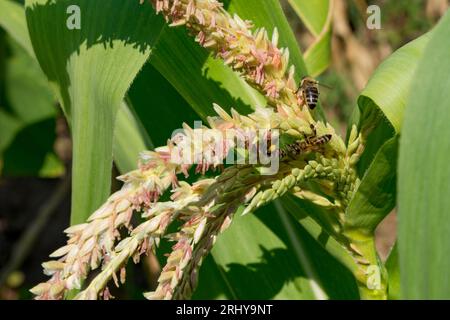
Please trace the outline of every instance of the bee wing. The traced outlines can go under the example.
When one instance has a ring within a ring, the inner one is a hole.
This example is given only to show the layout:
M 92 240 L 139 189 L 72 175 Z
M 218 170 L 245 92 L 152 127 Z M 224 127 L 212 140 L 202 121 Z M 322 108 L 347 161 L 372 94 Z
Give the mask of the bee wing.
M 331 86 L 320 83 L 319 82 L 319 86 L 327 89 L 333 89 L 333 87 L 331 87 Z

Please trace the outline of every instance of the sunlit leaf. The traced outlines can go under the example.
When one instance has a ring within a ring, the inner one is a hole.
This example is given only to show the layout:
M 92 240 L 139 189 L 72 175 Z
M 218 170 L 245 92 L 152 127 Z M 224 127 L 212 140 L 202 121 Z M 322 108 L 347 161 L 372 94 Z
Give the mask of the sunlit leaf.
M 27 24 L 25 18 L 25 14 L 22 6 L 16 2 L 9 0 L 2 0 L 0 3 L 0 24 L 8 33 L 11 36 L 32 56 L 34 56 L 34 52 L 31 43 L 28 32 Z
M 42 113 L 37 112 L 36 106 L 29 108 L 27 104 L 22 104 L 23 100 L 27 101 L 28 97 L 33 96 L 33 105 L 37 102 L 38 107 L 42 105 L 38 102 L 51 95 L 47 82 L 44 78 L 37 63 L 29 36 L 25 15 L 25 11 L 23 6 L 8 0 L 3 0 L 0 5 L 3 10 L 0 15 L 0 25 L 6 29 L 9 35 L 13 37 L 27 52 L 34 60 L 27 59 L 27 68 L 16 70 L 14 64 L 10 67 L 13 78 L 17 78 L 18 82 L 26 82 L 30 73 L 39 77 L 32 82 L 32 87 L 26 88 L 21 85 L 13 84 L 8 86 L 12 100 L 16 99 L 18 103 L 16 103 L 22 111 L 22 113 L 26 118 L 43 117 Z M 137 125 L 138 120 L 131 114 L 126 105 L 119 109 L 117 117 L 117 126 L 114 131 L 114 158 L 121 172 L 128 171 L 136 167 L 136 162 L 138 151 L 142 151 L 141 147 L 145 145 L 145 136 L 141 136 L 142 132 Z M 54 113 L 55 109 L 53 107 L 49 110 L 41 110 L 45 113 Z M 52 97 L 51 104 L 55 103 Z M 30 93 L 24 95 L 23 92 Z M 130 152 L 130 156 L 126 155 Z M 23 70 L 21 75 L 20 70 Z
M 160 72 L 199 115 L 204 118 L 208 115 L 205 110 L 211 110 L 212 103 L 217 103 L 227 109 L 234 108 L 242 112 L 248 112 L 256 105 L 264 105 L 264 98 L 241 79 L 238 74 L 234 72 L 222 62 L 210 57 L 205 49 L 201 48 L 192 38 L 188 36 L 185 30 L 180 28 L 166 28 L 163 33 L 149 62 Z
M 113 149 L 114 160 L 120 172 L 125 173 L 137 169 L 137 160 L 139 155 L 143 150 L 147 150 L 152 145 L 149 139 L 146 140 L 147 134 L 139 120 L 133 113 L 124 101 L 118 111 L 114 134 Z
M 289 3 L 305 25 L 314 37 L 314 41 L 306 51 L 304 55 L 306 66 L 310 75 L 316 77 L 326 70 L 331 61 L 331 50 L 332 24 L 334 4 L 334 0 L 318 0 L 314 1 L 294 0 L 288 0 Z
M 448 153 L 450 149 L 450 134 L 448 105 L 448 94 L 450 90 L 450 61 L 449 56 L 450 40 L 447 33 L 450 28 L 450 12 L 447 12 L 433 32 L 414 76 L 411 92 L 407 100 L 407 106 L 400 144 L 398 196 L 399 218 L 399 235 L 398 239 L 401 279 L 402 298 L 411 299 L 450 299 L 450 255 L 450 226 L 449 222 L 450 204 L 450 184 L 450 167 L 448 163 Z
M 402 125 L 404 112 L 408 96 L 418 63 L 430 38 L 430 34 L 426 34 L 409 43 L 396 51 L 381 64 L 374 73 L 358 99 L 358 104 L 362 113 L 361 124 L 363 130 L 375 127 L 386 118 L 390 124 L 394 129 L 396 133 L 400 133 Z M 378 114 L 380 111 L 382 115 Z
M 327 22 L 328 11 L 330 4 L 330 0 L 316 0 L 312 1 L 298 0 L 288 0 L 289 3 L 305 25 L 312 34 L 317 37 L 319 36 Z
M 49 2 L 45 0 L 27 0 L 26 5 L 26 15 L 33 46 L 41 66 L 49 79 L 58 89 L 60 101 L 71 124 L 73 139 L 73 166 L 72 223 L 81 222 L 104 201 L 109 193 L 112 158 L 112 147 L 115 117 L 127 90 L 135 76 L 150 55 L 152 45 L 158 37 L 163 24 L 161 18 L 157 17 L 150 6 L 140 6 L 138 2 L 117 0 L 108 2 L 88 0 Z M 77 10 L 68 12 L 68 6 L 78 5 L 81 22 L 80 29 L 68 27 L 68 19 L 76 19 Z
M 359 126 L 366 140 L 364 153 L 358 165 L 359 172 L 363 174 L 370 164 L 381 146 L 389 139 L 395 135 L 401 132 L 404 111 L 411 84 L 414 78 L 418 62 L 422 56 L 425 47 L 428 42 L 430 35 L 426 34 L 409 43 L 396 51 L 382 63 L 376 70 L 370 79 L 366 87 L 358 98 L 358 106 L 359 108 L 353 118 L 355 123 L 359 123 Z
M 175 89 L 151 64 L 147 63 L 143 68 L 136 78 L 131 87 L 128 94 L 128 100 L 147 133 L 150 136 L 153 147 L 157 147 L 166 144 L 168 139 L 171 137 L 174 130 L 182 128 L 183 121 L 193 127 L 194 121 L 207 120 L 199 116 Z M 212 105 L 208 105 L 202 113 L 213 114 Z M 191 88 L 195 91 L 195 86 Z

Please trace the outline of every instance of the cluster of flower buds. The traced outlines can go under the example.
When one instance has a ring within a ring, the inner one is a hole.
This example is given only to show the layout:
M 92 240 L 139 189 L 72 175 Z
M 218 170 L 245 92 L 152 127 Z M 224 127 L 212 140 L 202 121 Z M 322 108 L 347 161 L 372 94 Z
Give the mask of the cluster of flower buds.
M 184 213 L 184 220 L 187 220 L 178 232 L 170 236 L 172 240 L 176 241 L 158 280 L 159 284 L 155 291 L 144 295 L 149 299 L 186 299 L 190 297 L 197 285 L 198 277 L 198 270 L 204 258 L 211 250 L 219 234 L 228 228 L 237 209 L 240 205 L 248 202 L 254 195 L 258 187 L 267 177 L 261 176 L 251 165 L 239 168 L 231 167 L 223 172 L 205 193 L 199 201 L 191 205 Z
M 259 207 L 288 193 L 335 211 L 341 225 L 345 208 L 359 183 L 354 167 L 363 152 L 362 139 L 356 128 L 352 128 L 347 146 L 329 124 L 314 120 L 308 108 L 301 108 L 301 99 L 297 98 L 293 67 L 288 66 L 288 51 L 277 47 L 278 34 L 275 30 L 270 41 L 264 28 L 251 32 L 251 23 L 226 12 L 217 0 L 152 0 L 157 12 L 162 13 L 173 26 L 185 25 L 201 45 L 208 48 L 243 76 L 245 80 L 267 96 L 271 108 L 256 107 L 253 113 L 244 116 L 233 110 L 229 114 L 218 106 L 213 107 L 219 116 L 207 118 L 209 126 L 191 127 L 184 125 L 182 131 L 172 137 L 165 146 L 141 154 L 138 169 L 120 177 L 124 184 L 123 188 L 112 196 L 83 224 L 70 227 L 66 232 L 69 236 L 68 244 L 54 252 L 50 257 L 58 259 L 43 264 L 45 273 L 51 276 L 50 280 L 33 288 L 32 292 L 40 299 L 62 299 L 69 290 L 81 288 L 90 271 L 102 267 L 100 271 L 75 298 L 80 299 L 111 298 L 107 285 L 112 279 L 117 285 L 125 280 L 125 265 L 130 258 L 136 263 L 141 256 L 155 250 L 164 235 L 175 243 L 160 276 L 156 290 L 145 295 L 150 299 L 172 299 L 189 298 L 197 284 L 198 270 L 204 257 L 210 252 L 217 236 L 231 223 L 233 215 L 241 205 L 247 205 L 244 213 L 252 212 Z M 245 140 L 244 146 L 249 149 L 267 141 L 276 130 L 281 138 L 286 137 L 306 146 L 316 138 L 327 137 L 320 146 L 312 145 L 298 154 L 276 159 L 280 162 L 279 171 L 264 175 L 265 166 L 260 164 L 234 164 L 228 167 L 214 179 L 202 179 L 191 185 L 178 180 L 180 175 L 187 177 L 194 165 L 197 173 L 205 174 L 208 169 L 222 167 L 225 158 L 239 147 L 235 138 L 256 130 L 268 130 L 268 135 Z M 167 236 L 167 228 L 175 219 L 184 222 L 178 232 Z M 134 213 L 141 215 L 143 222 L 135 227 L 130 224 Z M 170 201 L 160 201 L 162 195 L 170 190 L 172 194 Z
M 81 288 L 81 284 L 86 278 L 90 270 L 97 269 L 103 262 L 103 270 L 89 285 L 85 290 L 78 294 L 77 299 L 93 299 L 102 293 L 111 277 L 118 284 L 116 273 L 123 268 L 128 259 L 132 257 L 134 262 L 138 262 L 141 255 L 155 249 L 169 224 L 175 219 L 182 209 L 190 203 L 197 201 L 214 180 L 208 179 L 203 179 L 191 186 L 185 182 L 181 182 L 179 187 L 175 189 L 170 201 L 153 203 L 148 206 L 143 202 L 129 206 L 125 209 L 125 203 L 130 204 L 136 199 L 143 199 L 142 195 L 149 192 L 146 181 L 137 184 L 134 190 L 130 190 L 130 181 L 125 185 L 122 190 L 116 193 L 98 210 L 89 218 L 87 223 L 73 226 L 66 230 L 70 237 L 67 245 L 50 254 L 52 258 L 61 258 L 57 261 L 50 261 L 43 264 L 45 274 L 52 276 L 50 280 L 34 287 L 31 291 L 36 294 L 38 299 L 61 299 L 67 291 Z M 145 222 L 132 229 L 129 223 L 133 211 L 141 212 Z M 120 236 L 119 229 L 123 226 L 128 227 L 129 236 L 117 243 Z M 111 210 L 106 210 L 107 206 Z M 121 280 L 125 280 L 122 275 Z
M 117 244 L 109 256 L 109 258 L 103 269 L 90 283 L 87 288 L 78 294 L 75 298 L 80 300 L 95 299 L 104 292 L 105 287 L 108 293 L 107 286 L 112 277 L 117 287 L 119 285 L 116 274 L 121 269 L 121 283 L 125 281 L 123 274 L 124 266 L 130 257 L 136 263 L 139 261 L 142 254 L 147 254 L 151 251 L 154 252 L 160 241 L 161 237 L 165 235 L 168 225 L 186 210 L 188 210 L 189 205 L 198 201 L 214 181 L 213 179 L 203 179 L 191 186 L 185 182 L 181 182 L 179 187 L 175 189 L 170 201 L 164 202 L 158 202 L 141 215 L 146 220 L 131 231 L 129 237 L 125 238 Z
M 119 191 L 111 196 L 104 205 L 91 215 L 87 223 L 72 226 L 64 231 L 69 237 L 68 243 L 51 254 L 50 257 L 59 259 L 43 263 L 44 273 L 52 277 L 47 283 L 42 283 L 30 290 L 37 295 L 37 299 L 61 299 L 66 291 L 80 288 L 82 282 L 87 276 L 90 270 L 97 268 L 105 258 L 108 255 L 114 250 L 114 245 L 117 238 L 119 236 L 117 230 L 122 226 L 129 227 L 133 212 L 136 207 L 141 207 L 141 202 L 145 197 L 145 193 L 141 186 L 130 181 Z
M 267 31 L 263 28 L 252 31 L 252 23 L 241 19 L 238 15 L 231 16 L 223 7 L 222 3 L 216 0 L 151 0 L 157 12 L 162 13 L 171 26 L 185 25 L 200 45 L 214 52 L 216 56 L 222 59 L 235 70 L 251 85 L 265 94 L 269 101 L 269 104 L 275 107 L 282 104 L 292 107 L 297 107 L 302 103 L 296 93 L 297 87 L 294 78 L 295 70 L 293 66 L 289 67 L 289 50 L 285 48 L 278 48 L 279 32 L 275 29 L 270 39 Z

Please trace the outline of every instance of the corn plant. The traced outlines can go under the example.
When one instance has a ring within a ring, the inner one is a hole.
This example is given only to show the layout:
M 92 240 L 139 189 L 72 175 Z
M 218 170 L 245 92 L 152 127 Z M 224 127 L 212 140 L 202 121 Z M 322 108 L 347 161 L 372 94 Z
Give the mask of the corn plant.
M 450 173 L 446 162 L 450 144 L 447 126 L 446 94 L 450 86 L 449 31 L 450 19 L 448 12 L 431 31 L 394 52 L 378 68 L 359 97 L 345 139 L 327 122 L 322 106 L 315 103 L 314 90 L 301 84 L 323 73 L 331 62 L 331 35 L 334 0 L 309 1 L 293 0 L 288 1 L 316 39 L 303 54 L 277 0 L 149 0 L 74 0 L 26 0 L 24 7 L 9 0 L 0 0 L 0 22 L 28 58 L 41 67 L 59 104 L 70 126 L 73 142 L 71 226 L 66 230 L 67 244 L 49 255 L 53 260 L 43 263 L 44 272 L 50 279 L 30 289 L 37 299 L 111 299 L 110 286 L 126 282 L 126 264 L 139 262 L 143 255 L 159 254 L 161 241 L 173 243 L 154 290 L 143 295 L 149 299 L 228 298 L 345 299 L 450 298 L 450 286 L 448 246 L 450 242 L 448 216 L 450 201 L 446 195 Z M 385 264 L 375 249 L 374 229 L 396 207 L 399 212 L 399 239 Z M 110 195 L 112 161 L 121 172 L 122 188 Z M 253 268 L 263 270 L 265 277 L 246 276 Z M 251 150 L 261 150 L 265 150 L 252 160 Z M 278 165 L 273 172 L 265 157 Z M 228 164 L 230 155 L 241 160 Z M 175 128 L 183 129 L 170 136 Z M 194 124 L 200 118 L 205 124 Z M 195 153 L 199 145 L 203 153 Z

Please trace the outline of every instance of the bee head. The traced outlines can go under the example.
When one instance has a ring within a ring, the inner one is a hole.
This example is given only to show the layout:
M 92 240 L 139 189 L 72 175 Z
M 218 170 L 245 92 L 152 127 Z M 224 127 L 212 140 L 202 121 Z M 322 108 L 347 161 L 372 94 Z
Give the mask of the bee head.
M 318 81 L 313 78 L 309 76 L 303 76 L 301 80 L 301 84 L 302 86 L 307 85 L 317 85 L 318 83 Z

